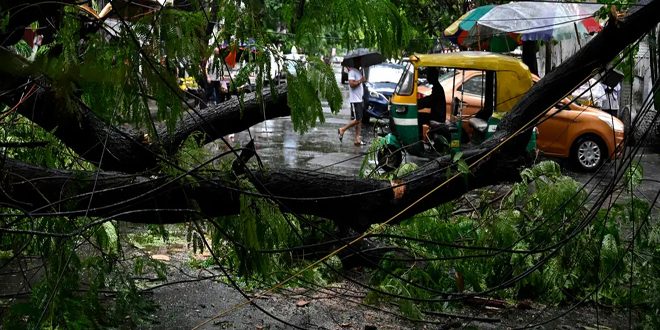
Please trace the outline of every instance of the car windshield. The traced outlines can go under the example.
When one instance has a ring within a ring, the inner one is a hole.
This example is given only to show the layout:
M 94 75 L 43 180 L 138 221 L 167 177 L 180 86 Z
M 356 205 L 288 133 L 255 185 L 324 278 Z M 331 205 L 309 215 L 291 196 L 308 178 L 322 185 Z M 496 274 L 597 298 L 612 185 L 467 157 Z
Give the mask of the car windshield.
M 405 69 L 403 74 L 400 79 L 394 92 L 399 95 L 411 95 L 413 91 L 414 68 L 412 64 L 408 63 Z
M 372 83 L 384 82 L 397 83 L 401 77 L 403 70 L 403 66 L 385 65 L 376 65 L 369 68 L 368 77 L 368 81 Z

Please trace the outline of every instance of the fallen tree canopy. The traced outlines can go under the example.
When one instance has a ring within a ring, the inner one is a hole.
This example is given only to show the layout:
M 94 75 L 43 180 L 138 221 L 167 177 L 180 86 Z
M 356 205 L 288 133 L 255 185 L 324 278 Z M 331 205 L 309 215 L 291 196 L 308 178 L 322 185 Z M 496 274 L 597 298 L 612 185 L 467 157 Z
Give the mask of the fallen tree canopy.
M 237 101 L 225 102 L 218 106 L 196 111 L 189 110 L 170 132 L 163 127 L 156 128 L 158 139 L 146 137 L 143 132 L 127 127 L 108 124 L 87 108 L 81 100 L 75 103 L 67 102 L 46 77 L 10 51 L 4 48 L 0 50 L 0 62 L 9 64 L 0 68 L 0 101 L 34 123 L 51 132 L 81 157 L 98 166 L 100 170 L 88 172 L 48 169 L 9 159 L 2 159 L 0 203 L 30 215 L 61 214 L 69 216 L 96 216 L 148 223 L 170 223 L 239 212 L 238 201 L 241 191 L 230 181 L 203 172 L 183 173 L 179 177 L 158 172 L 159 164 L 174 154 L 186 139 L 196 132 L 205 133 L 205 141 L 211 141 L 229 133 L 241 131 L 265 119 L 291 115 L 287 100 L 286 85 L 277 87 L 273 94 L 266 87 L 261 98 L 253 94 L 246 97 L 242 105 Z M 261 194 L 272 199 L 286 212 L 317 215 L 330 219 L 339 225 L 361 230 L 396 216 L 400 219 L 458 197 L 472 189 L 518 178 L 519 168 L 525 164 L 525 147 L 530 130 L 544 113 L 574 87 L 602 68 L 626 47 L 658 23 L 660 19 L 660 0 L 648 0 L 635 7 L 623 19 L 611 19 L 603 30 L 571 58 L 543 78 L 502 121 L 493 139 L 465 152 L 465 159 L 471 170 L 470 174 L 459 174 L 449 156 L 432 161 L 394 182 L 276 168 L 251 170 L 245 175 Z M 34 92 L 25 97 L 25 90 L 34 87 Z
M 187 111 L 171 131 L 164 125 L 157 125 L 154 135 L 159 138 L 148 138 L 146 129 L 139 130 L 126 125 L 116 126 L 106 123 L 80 101 L 73 104 L 49 87 L 47 81 L 40 80 L 34 81 L 32 77 L 39 74 L 28 63 L 6 49 L 0 49 L 0 62 L 9 64 L 0 69 L 3 78 L 0 87 L 4 90 L 15 90 L 17 86 L 35 84 L 35 89 L 30 99 L 22 99 L 21 88 L 17 93 L 7 94 L 0 99 L 7 105 L 16 105 L 16 111 L 44 129 L 52 133 L 65 144 L 83 158 L 105 170 L 121 171 L 127 173 L 136 173 L 156 170 L 161 159 L 175 154 L 187 138 L 196 133 L 203 134 L 206 142 L 215 140 L 224 135 L 244 130 L 266 119 L 290 115 L 286 97 L 286 85 L 277 86 L 272 94 L 270 89 L 265 89 L 260 99 L 253 94 L 246 96 L 241 104 L 236 97 L 220 105 Z

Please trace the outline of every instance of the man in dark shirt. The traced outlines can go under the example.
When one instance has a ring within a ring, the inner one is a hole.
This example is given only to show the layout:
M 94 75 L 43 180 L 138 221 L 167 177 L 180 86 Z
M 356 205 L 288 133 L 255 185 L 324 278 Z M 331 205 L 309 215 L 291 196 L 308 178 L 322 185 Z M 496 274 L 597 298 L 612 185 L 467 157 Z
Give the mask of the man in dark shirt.
M 428 124 L 430 120 L 436 121 L 442 123 L 446 122 L 446 105 L 445 92 L 438 79 L 439 77 L 439 72 L 438 68 L 432 67 L 426 68 L 427 81 L 432 84 L 432 91 L 430 95 L 418 100 L 418 109 L 427 108 L 431 109 L 430 115 L 419 113 L 420 124 Z

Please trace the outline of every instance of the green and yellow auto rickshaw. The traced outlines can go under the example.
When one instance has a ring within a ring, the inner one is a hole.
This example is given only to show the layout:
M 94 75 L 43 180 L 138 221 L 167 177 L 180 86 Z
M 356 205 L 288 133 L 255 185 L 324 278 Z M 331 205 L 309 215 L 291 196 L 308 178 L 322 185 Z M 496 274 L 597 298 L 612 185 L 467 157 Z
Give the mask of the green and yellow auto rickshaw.
M 401 163 L 403 150 L 415 156 L 430 158 L 457 151 L 467 143 L 478 144 L 491 136 L 504 114 L 510 111 L 519 100 L 532 86 L 532 76 L 527 66 L 517 59 L 503 55 L 484 52 L 457 52 L 438 54 L 416 54 L 411 56 L 391 99 L 390 108 L 391 119 L 390 126 L 391 133 L 382 138 L 377 157 L 378 164 L 387 170 L 395 168 Z M 428 84 L 423 83 L 428 78 Z

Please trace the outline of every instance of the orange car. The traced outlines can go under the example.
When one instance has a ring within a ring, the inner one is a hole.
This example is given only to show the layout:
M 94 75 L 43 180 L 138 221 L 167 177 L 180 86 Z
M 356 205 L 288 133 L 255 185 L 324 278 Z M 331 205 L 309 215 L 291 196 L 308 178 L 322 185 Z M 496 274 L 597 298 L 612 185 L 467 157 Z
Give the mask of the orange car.
M 545 155 L 571 159 L 579 168 L 589 171 L 595 170 L 607 157 L 612 159 L 619 155 L 622 148 L 624 136 L 624 124 L 617 118 L 596 108 L 580 105 L 565 98 L 546 114 L 538 126 L 537 147 Z M 457 70 L 441 76 L 439 80 L 445 92 L 448 120 L 452 113 L 452 109 L 458 106 L 462 106 L 462 118 L 464 123 L 482 108 L 485 72 L 481 71 Z M 536 76 L 532 76 L 534 83 L 540 79 Z
M 595 170 L 606 157 L 613 159 L 620 154 L 623 149 L 624 131 L 624 124 L 617 118 L 596 108 L 584 106 L 574 103 L 569 104 L 567 108 L 562 107 L 570 102 L 567 98 L 560 105 L 562 109 L 555 107 L 546 114 L 547 119 L 538 126 L 539 132 L 537 143 L 538 149 L 548 155 L 566 158 L 570 157 L 579 167 L 585 170 Z

